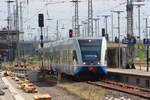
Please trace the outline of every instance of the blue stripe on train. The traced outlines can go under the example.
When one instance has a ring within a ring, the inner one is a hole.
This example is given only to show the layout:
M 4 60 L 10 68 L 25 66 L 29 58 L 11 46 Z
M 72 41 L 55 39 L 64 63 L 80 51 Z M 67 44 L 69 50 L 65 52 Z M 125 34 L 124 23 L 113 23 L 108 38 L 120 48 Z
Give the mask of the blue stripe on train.
M 91 66 L 78 66 L 70 67 L 56 66 L 52 66 L 53 71 L 60 72 L 70 75 L 74 75 L 72 76 L 76 75 L 83 74 L 87 75 L 91 73 L 93 73 L 97 75 L 106 75 L 107 73 L 107 69 L 106 71 L 107 67 L 108 66 L 97 66 L 96 64 L 95 68 L 96 66 L 96 70 L 94 71 L 89 71 L 89 67 Z M 45 65 L 44 67 L 46 67 Z
M 74 75 L 76 75 L 82 73 L 90 73 L 89 68 L 89 67 L 82 66 L 78 66 L 76 67 L 75 68 Z M 106 68 L 107 70 L 107 66 L 96 66 L 95 65 L 96 69 L 94 72 L 91 73 L 94 73 L 98 75 L 106 75 L 107 73 Z

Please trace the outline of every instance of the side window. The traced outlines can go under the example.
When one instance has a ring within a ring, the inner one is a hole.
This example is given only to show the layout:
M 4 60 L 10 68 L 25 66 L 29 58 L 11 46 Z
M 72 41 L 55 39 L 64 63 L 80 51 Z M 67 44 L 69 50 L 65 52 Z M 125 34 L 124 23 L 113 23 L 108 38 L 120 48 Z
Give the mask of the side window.
M 73 61 L 72 58 L 72 50 L 70 50 L 72 49 L 68 50 L 68 61 L 69 65 L 71 65 Z
M 140 79 L 138 77 L 136 80 L 136 84 L 140 84 Z
M 145 80 L 146 87 L 148 87 L 149 89 L 150 85 L 150 81 L 149 80 Z
M 57 51 L 56 54 L 57 59 L 57 63 L 60 64 L 60 51 Z
M 64 49 L 63 52 L 63 57 L 62 61 L 63 59 L 63 64 L 65 64 L 66 58 L 66 53 Z

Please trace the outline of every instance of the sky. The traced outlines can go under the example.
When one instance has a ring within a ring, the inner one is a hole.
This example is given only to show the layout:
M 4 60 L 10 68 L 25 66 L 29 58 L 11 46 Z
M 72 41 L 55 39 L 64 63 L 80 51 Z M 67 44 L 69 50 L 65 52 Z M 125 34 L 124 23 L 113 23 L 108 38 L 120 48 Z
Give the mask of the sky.
M 24 39 L 27 40 L 39 39 L 39 34 L 40 34 L 38 26 L 38 15 L 39 13 L 43 13 L 45 18 L 45 27 L 43 28 L 48 28 L 48 30 L 44 29 L 45 37 L 46 38 L 54 38 L 56 37 L 55 32 L 56 34 L 56 22 L 58 19 L 59 25 L 59 32 L 61 36 L 61 37 L 65 38 L 68 34 L 68 31 L 71 27 L 72 29 L 72 16 L 74 16 L 74 7 L 73 3 L 70 2 L 70 0 L 29 0 L 29 2 L 27 5 L 26 1 L 28 0 L 17 0 L 24 2 L 23 5 L 23 19 L 24 33 Z M 124 36 L 126 32 L 126 0 L 93 0 L 93 14 L 94 18 L 98 16 L 100 17 L 100 29 L 106 26 L 105 25 L 104 18 L 101 16 L 106 15 L 111 15 L 111 10 L 120 10 L 124 11 L 121 15 L 121 30 L 122 36 Z M 0 0 L 0 25 L 1 29 L 2 27 L 6 27 L 7 23 L 6 21 L 7 15 L 7 7 L 6 0 Z M 147 0 L 143 3 L 146 4 L 142 7 L 141 8 L 141 30 L 142 34 L 144 29 L 145 29 L 145 23 L 144 18 L 148 17 L 149 19 L 150 11 L 149 13 L 150 7 L 150 1 L 148 0 Z M 79 4 L 79 10 L 80 24 L 82 24 L 81 22 L 86 20 L 88 15 L 88 13 L 87 8 L 88 10 L 87 3 L 88 5 L 87 0 L 79 0 L 81 1 Z M 138 8 L 134 7 L 134 34 L 137 35 L 138 35 L 138 29 L 137 31 L 138 25 L 137 9 Z M 108 18 L 108 32 L 110 35 L 111 38 L 111 18 Z M 117 14 L 114 13 L 114 27 L 117 27 Z M 117 36 L 117 29 L 114 29 L 115 36 Z M 11 4 L 11 8 L 12 8 L 14 4 Z M 46 20 L 48 19 L 53 19 L 51 20 Z M 145 36 L 143 33 L 143 37 Z

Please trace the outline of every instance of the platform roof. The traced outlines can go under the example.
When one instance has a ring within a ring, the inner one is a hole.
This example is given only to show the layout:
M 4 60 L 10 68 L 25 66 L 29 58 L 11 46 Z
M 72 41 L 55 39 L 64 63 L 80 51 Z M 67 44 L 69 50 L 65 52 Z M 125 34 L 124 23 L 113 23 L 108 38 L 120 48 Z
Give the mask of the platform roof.
M 112 68 L 108 68 L 107 71 L 113 73 L 123 74 L 130 75 L 138 76 L 149 77 L 150 79 L 150 73 L 143 70 L 133 69 L 126 69 Z

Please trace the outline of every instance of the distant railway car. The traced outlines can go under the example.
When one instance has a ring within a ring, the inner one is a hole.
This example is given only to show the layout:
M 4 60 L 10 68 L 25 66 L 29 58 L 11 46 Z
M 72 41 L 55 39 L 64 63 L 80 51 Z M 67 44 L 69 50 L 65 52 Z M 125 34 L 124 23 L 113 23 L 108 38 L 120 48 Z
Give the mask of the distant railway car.
M 106 52 L 107 44 L 106 39 L 102 37 L 103 38 L 71 38 L 64 40 L 55 42 L 46 50 L 49 50 L 51 58 L 50 65 L 49 67 L 45 66 L 43 67 L 47 69 L 52 69 L 53 71 L 65 73 L 65 74 L 75 76 L 82 78 L 86 78 L 88 79 L 95 78 L 99 78 L 104 76 L 107 74 L 106 67 L 107 69 L 106 58 Z

